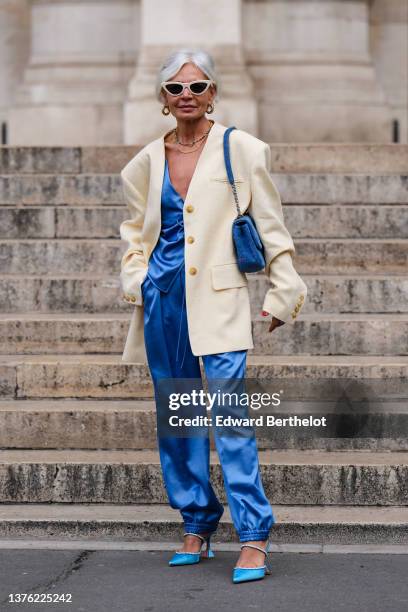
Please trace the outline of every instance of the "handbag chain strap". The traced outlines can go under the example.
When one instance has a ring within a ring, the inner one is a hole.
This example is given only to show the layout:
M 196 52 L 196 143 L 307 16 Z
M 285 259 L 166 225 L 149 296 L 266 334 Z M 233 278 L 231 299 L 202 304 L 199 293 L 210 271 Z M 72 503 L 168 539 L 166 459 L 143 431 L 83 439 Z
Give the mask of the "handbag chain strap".
M 240 209 L 239 201 L 233 174 L 230 157 L 229 137 L 231 132 L 237 127 L 233 126 L 225 130 L 223 142 L 224 156 L 225 163 L 228 179 L 233 193 L 237 211 L 237 217 L 243 216 Z

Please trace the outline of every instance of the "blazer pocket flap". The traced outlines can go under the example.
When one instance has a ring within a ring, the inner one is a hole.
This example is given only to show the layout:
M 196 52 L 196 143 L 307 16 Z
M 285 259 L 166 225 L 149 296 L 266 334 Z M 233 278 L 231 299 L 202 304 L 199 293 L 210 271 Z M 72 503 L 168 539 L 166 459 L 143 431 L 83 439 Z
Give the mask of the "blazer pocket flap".
M 236 263 L 229 263 L 227 264 L 223 264 L 212 266 L 211 269 L 212 285 L 215 290 L 246 286 L 248 281 L 244 273 L 240 271 Z

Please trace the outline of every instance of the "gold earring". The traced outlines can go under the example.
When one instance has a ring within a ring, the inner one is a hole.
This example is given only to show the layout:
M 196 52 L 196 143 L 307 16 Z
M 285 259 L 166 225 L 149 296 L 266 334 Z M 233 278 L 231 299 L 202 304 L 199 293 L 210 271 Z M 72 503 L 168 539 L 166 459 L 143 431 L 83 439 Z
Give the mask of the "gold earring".
M 211 103 L 210 102 L 207 106 L 207 108 L 206 112 L 209 114 L 213 113 L 215 108 L 213 104 Z
M 170 114 L 170 110 L 168 106 L 166 105 L 164 106 L 163 106 L 162 110 L 162 114 L 166 116 L 168 116 Z

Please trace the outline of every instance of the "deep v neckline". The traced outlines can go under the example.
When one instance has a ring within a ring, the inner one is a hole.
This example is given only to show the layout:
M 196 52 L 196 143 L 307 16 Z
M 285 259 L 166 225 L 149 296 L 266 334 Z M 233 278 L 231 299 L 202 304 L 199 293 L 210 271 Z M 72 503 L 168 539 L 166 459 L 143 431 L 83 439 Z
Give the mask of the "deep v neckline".
M 168 180 L 170 186 L 183 203 L 184 203 L 185 199 L 183 199 L 172 183 L 169 171 L 169 167 L 167 158 L 165 158 L 165 171 L 167 172 L 167 176 Z
M 187 190 L 186 197 L 182 199 L 182 197 L 175 188 L 171 181 L 170 173 L 165 151 L 165 137 L 171 132 L 167 132 L 162 138 L 164 153 L 165 164 L 167 164 L 167 170 L 168 174 L 169 182 L 175 192 L 176 192 L 183 202 L 187 200 L 190 190 L 192 184 L 197 174 L 201 161 L 207 152 L 210 147 L 210 144 L 214 135 L 216 131 L 215 128 L 217 124 L 214 120 L 214 122 L 199 156 Z

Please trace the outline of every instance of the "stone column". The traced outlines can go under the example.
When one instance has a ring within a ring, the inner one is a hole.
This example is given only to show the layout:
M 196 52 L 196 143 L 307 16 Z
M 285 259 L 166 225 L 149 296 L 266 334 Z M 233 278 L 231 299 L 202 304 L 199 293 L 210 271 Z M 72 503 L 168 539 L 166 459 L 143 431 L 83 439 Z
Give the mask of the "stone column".
M 371 46 L 378 77 L 385 91 L 387 101 L 391 110 L 392 118 L 399 121 L 400 129 L 400 142 L 406 144 L 408 140 L 408 0 L 374 0 L 371 6 Z
M 123 103 L 126 96 L 127 84 L 133 72 L 135 58 L 138 48 L 138 30 L 137 26 L 139 3 L 134 0 L 31 0 L 32 35 L 30 60 L 16 98 L 16 105 L 10 114 L 10 142 L 14 145 L 96 145 L 121 144 L 123 129 Z
M 0 123 L 8 123 L 9 110 L 13 105 L 17 87 L 22 78 L 24 68 L 28 59 L 29 52 L 30 28 L 30 14 L 29 7 L 26 0 L 2 0 L 0 6 Z
M 155 79 L 158 68 L 168 53 L 182 47 L 205 49 L 213 55 L 222 83 L 222 90 L 219 101 L 215 103 L 216 109 L 211 117 L 226 124 L 233 124 L 254 134 L 257 134 L 257 108 L 253 93 L 253 85 L 245 66 L 242 49 L 242 13 L 241 0 L 219 0 L 215 3 L 199 0 L 142 0 L 142 17 L 141 48 L 136 71 L 129 85 L 128 99 L 125 105 L 125 144 L 144 143 L 159 136 L 175 124 L 173 116 L 165 117 L 161 114 L 162 105 L 156 100 L 154 92 Z
M 369 0 L 293 0 L 289 2 L 277 0 L 246 0 L 244 4 L 244 44 L 248 66 L 256 84 L 256 95 L 259 102 L 260 134 L 264 140 L 286 142 L 332 141 L 339 142 L 391 142 L 392 118 L 382 86 L 375 71 L 369 45 Z

